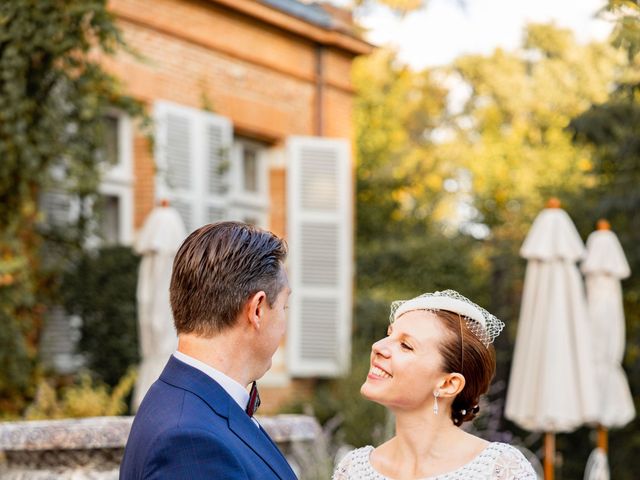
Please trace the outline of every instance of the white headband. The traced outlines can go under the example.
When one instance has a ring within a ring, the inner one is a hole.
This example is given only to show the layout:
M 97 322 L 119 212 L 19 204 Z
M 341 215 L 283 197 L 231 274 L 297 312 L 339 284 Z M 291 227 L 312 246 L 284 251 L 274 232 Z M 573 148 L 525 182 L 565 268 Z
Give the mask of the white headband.
M 395 312 L 394 319 L 398 318 L 405 313 L 416 310 L 447 310 L 469 318 L 479 323 L 482 327 L 486 329 L 486 321 L 481 311 L 477 308 L 470 304 L 452 297 L 421 296 L 407 301 L 401 304 Z
M 443 310 L 455 313 L 467 319 L 466 323 L 472 333 L 478 337 L 483 344 L 487 346 L 494 341 L 504 327 L 504 323 L 487 311 L 459 293 L 453 290 L 447 290 L 426 293 L 407 301 L 392 301 L 390 319 L 391 323 L 407 312 L 418 310 L 438 311 Z

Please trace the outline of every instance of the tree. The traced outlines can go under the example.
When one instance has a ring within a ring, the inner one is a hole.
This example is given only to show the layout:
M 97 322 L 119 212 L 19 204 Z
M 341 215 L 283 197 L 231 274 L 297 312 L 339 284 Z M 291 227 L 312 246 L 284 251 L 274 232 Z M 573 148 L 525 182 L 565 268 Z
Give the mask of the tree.
M 492 307 L 500 318 L 515 320 L 517 316 L 523 272 L 517 252 L 532 221 L 550 195 L 561 196 L 580 191 L 588 180 L 584 174 L 590 167 L 589 149 L 574 145 L 566 128 L 572 117 L 583 111 L 594 101 L 606 99 L 618 60 L 615 54 L 606 44 L 579 45 L 570 31 L 553 26 L 536 24 L 527 26 L 523 48 L 520 52 L 505 52 L 499 49 L 489 56 L 477 55 L 463 57 L 455 61 L 453 70 L 471 89 L 463 110 L 454 123 L 455 135 L 451 144 L 443 146 L 452 152 L 450 160 L 471 173 L 473 181 L 472 193 L 478 221 L 489 227 L 490 233 L 486 243 L 486 253 L 491 260 L 492 294 Z
M 64 277 L 63 292 L 65 310 L 78 315 L 83 319 L 78 349 L 86 359 L 86 365 L 99 380 L 111 386 L 115 386 L 131 366 L 139 363 L 137 325 L 137 311 L 136 292 L 138 276 L 139 258 L 129 246 L 107 246 L 94 251 L 86 252 Z
M 560 196 L 585 239 L 598 217 L 605 216 L 611 220 L 627 253 L 633 270 L 640 268 L 637 248 L 640 217 L 636 213 L 640 205 L 637 192 L 640 176 L 638 136 L 640 132 L 640 111 L 638 107 L 638 46 L 640 42 L 637 5 L 632 2 L 611 2 L 613 10 L 620 15 L 613 42 L 623 50 L 613 50 L 610 46 L 595 44 L 581 46 L 574 41 L 570 33 L 551 26 L 535 25 L 529 26 L 522 54 L 496 51 L 491 57 L 465 57 L 456 62 L 456 71 L 473 88 L 456 135 L 461 155 L 456 161 L 470 170 L 474 179 L 474 197 L 480 220 L 491 228 L 486 246 L 490 262 L 494 310 L 511 326 L 516 326 L 524 264 L 518 257 L 518 250 L 531 222 L 549 195 Z M 633 391 L 637 391 L 640 372 L 639 329 L 640 312 L 637 306 L 640 292 L 637 276 L 624 283 L 628 346 L 625 362 Z M 640 441 L 636 433 L 639 423 L 611 433 L 611 452 L 612 478 L 631 479 L 637 474 L 629 469 Z M 591 443 L 585 429 L 558 440 L 565 457 L 562 478 L 572 478 L 582 474 Z M 508 371 L 509 358 L 505 356 L 502 371 Z
M 355 108 L 357 164 L 357 239 L 358 299 L 382 301 L 387 309 L 389 300 L 417 294 L 419 289 L 451 286 L 451 277 L 462 273 L 466 257 L 459 253 L 448 257 L 443 245 L 474 240 L 464 237 L 457 238 L 459 232 L 448 228 L 447 220 L 458 199 L 445 188 L 446 181 L 456 176 L 457 167 L 448 163 L 434 141 L 434 132 L 446 119 L 447 91 L 433 72 L 416 72 L 396 63 L 392 51 L 379 51 L 371 57 L 359 60 L 354 69 L 354 83 L 358 92 Z M 440 279 L 429 275 L 434 269 L 440 272 Z M 437 256 L 428 255 L 431 248 L 442 253 Z M 442 268 L 446 262 L 450 268 Z
M 354 80 L 358 93 L 355 113 L 357 137 L 358 171 L 356 339 L 380 336 L 388 317 L 388 301 L 430 290 L 452 286 L 485 305 L 507 323 L 510 332 L 499 337 L 496 346 L 499 361 L 497 385 L 503 385 L 508 375 L 525 265 L 517 253 L 533 219 L 551 193 L 569 199 L 581 193 L 591 180 L 586 174 L 591 167 L 590 148 L 574 144 L 566 125 L 593 102 L 606 100 L 620 58 L 605 44 L 579 45 L 570 32 L 551 25 L 529 25 L 521 51 L 461 57 L 448 71 L 415 72 L 396 64 L 392 54 L 381 52 L 355 66 Z M 447 111 L 447 92 L 441 78 L 455 74 L 471 91 L 461 113 L 454 115 Z M 484 224 L 486 236 L 477 240 L 466 234 L 468 222 Z M 582 460 L 566 462 L 568 474 L 585 466 Z M 473 207 L 452 223 L 460 206 Z M 498 390 L 492 394 L 497 401 L 505 392 Z M 514 428 L 498 421 L 501 429 Z
M 590 108 L 573 119 L 568 129 L 577 145 L 592 149 L 591 167 L 587 173 L 589 182 L 584 192 L 571 198 L 572 209 L 578 212 L 577 223 L 583 234 L 592 230 L 595 218 L 603 217 L 608 219 L 618 235 L 631 267 L 632 276 L 623 282 L 624 302 L 626 321 L 627 348 L 623 365 L 630 383 L 631 391 L 635 393 L 636 410 L 640 411 L 640 330 L 640 252 L 637 247 L 640 242 L 640 196 L 637 189 L 640 184 L 640 46 L 640 7 L 637 2 L 610 0 L 608 10 L 617 18 L 612 43 L 624 54 L 625 62 L 617 79 L 615 87 L 605 101 L 593 103 Z M 636 419 L 623 429 L 612 431 L 610 437 L 610 461 L 612 478 L 630 480 L 638 475 L 632 468 L 640 447 L 640 419 Z
M 52 0 L 28 0 L 0 2 L 0 166 L 0 322 L 3 326 L 0 335 L 0 406 L 4 412 L 19 411 L 30 387 L 36 362 L 38 338 L 47 304 L 59 282 L 58 267 L 50 252 L 43 253 L 44 239 L 64 250 L 81 244 L 87 233 L 89 210 L 82 207 L 75 225 L 58 231 L 46 227 L 38 199 L 47 190 L 62 190 L 78 198 L 80 206 L 86 206 L 95 198 L 104 156 L 100 153 L 103 142 L 103 120 L 109 109 L 118 108 L 138 117 L 142 112 L 141 105 L 123 94 L 117 81 L 101 68 L 98 57 L 114 53 L 123 43 L 113 18 L 106 8 L 106 0 L 71 0 L 63 2 Z

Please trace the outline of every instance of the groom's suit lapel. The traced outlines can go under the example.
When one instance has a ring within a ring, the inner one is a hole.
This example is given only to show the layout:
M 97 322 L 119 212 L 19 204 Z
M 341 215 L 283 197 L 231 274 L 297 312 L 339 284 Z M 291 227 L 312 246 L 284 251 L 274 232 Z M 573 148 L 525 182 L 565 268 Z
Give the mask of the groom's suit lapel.
M 172 356 L 159 379 L 175 386 L 192 392 L 204 401 L 219 415 L 227 419 L 229 429 L 237 436 L 263 460 L 280 479 L 286 479 L 297 478 L 282 454 L 264 431 L 262 431 L 218 383 L 202 372 L 176 359 Z
M 256 425 L 244 411 L 234 402 L 234 405 L 230 405 L 228 421 L 229 421 L 229 428 L 245 443 L 270 466 L 274 473 L 284 480 L 294 478 L 295 476 L 286 460 L 282 454 L 264 431 Z

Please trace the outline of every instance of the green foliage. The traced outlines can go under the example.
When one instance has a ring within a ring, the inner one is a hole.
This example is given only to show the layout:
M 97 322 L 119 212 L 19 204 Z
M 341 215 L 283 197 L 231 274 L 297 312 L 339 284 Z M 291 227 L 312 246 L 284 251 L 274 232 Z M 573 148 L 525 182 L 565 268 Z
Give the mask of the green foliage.
M 589 150 L 572 144 L 571 135 L 565 130 L 572 117 L 581 113 L 593 102 L 603 102 L 607 97 L 618 62 L 615 52 L 600 44 L 579 45 L 569 32 L 549 25 L 528 25 L 525 40 L 525 54 L 509 53 L 498 50 L 489 56 L 474 55 L 460 58 L 455 62 L 455 71 L 473 90 L 465 106 L 454 142 L 462 146 L 453 160 L 472 172 L 475 203 L 482 221 L 492 228 L 499 228 L 493 232 L 499 239 L 516 232 L 519 242 L 533 218 L 543 206 L 547 196 L 579 191 L 585 184 L 585 173 L 590 167 Z M 511 226 L 505 231 L 500 230 L 504 226 Z
M 472 174 L 472 202 L 477 211 L 476 221 L 484 223 L 491 230 L 480 251 L 486 263 L 484 272 L 487 280 L 482 289 L 488 300 L 485 305 L 507 323 L 507 331 L 496 343 L 498 364 L 497 380 L 507 380 L 519 313 L 525 263 L 517 253 L 531 224 L 549 196 L 558 196 L 566 201 L 574 195 L 581 196 L 590 181 L 586 174 L 591 167 L 590 148 L 573 144 L 571 133 L 565 130 L 572 118 L 588 108 L 591 103 L 606 100 L 620 59 L 616 52 L 602 44 L 578 44 L 570 31 L 547 25 L 532 24 L 527 27 L 522 54 L 497 50 L 489 56 L 477 55 L 462 57 L 455 62 L 454 71 L 471 87 L 471 93 L 460 115 L 454 121 L 456 133 L 452 142 L 440 147 L 451 153 L 449 160 Z M 514 428 L 508 424 L 503 424 L 505 428 Z
M 35 373 L 35 353 L 27 338 L 30 330 L 31 320 L 30 310 L 35 308 L 35 298 L 31 286 L 31 278 L 28 270 L 29 266 L 24 255 L 13 255 L 21 246 L 18 240 L 12 239 L 10 246 L 0 244 L 0 276 L 0 343 L 0 411 L 5 415 L 17 415 L 24 405 L 24 395 L 29 392 Z
M 393 300 L 410 297 L 428 290 L 449 287 L 479 298 L 478 284 L 483 280 L 475 272 L 481 270 L 482 258 L 473 254 L 474 246 L 479 243 L 450 226 L 449 220 L 459 196 L 444 189 L 445 182 L 457 176 L 459 168 L 450 162 L 434 140 L 436 129 L 447 122 L 446 102 L 448 93 L 434 71 L 415 72 L 395 62 L 393 52 L 380 51 L 367 58 L 360 59 L 354 68 L 353 79 L 358 93 L 355 108 L 357 159 L 357 243 L 356 338 L 370 343 L 384 334 L 388 320 L 388 304 Z
M 82 318 L 81 337 L 78 348 L 87 360 L 87 366 L 103 381 L 110 385 L 115 385 L 131 365 L 137 364 L 139 359 L 137 333 L 136 292 L 139 258 L 129 247 L 121 246 L 103 247 L 96 252 L 87 252 L 66 276 L 64 284 L 65 306 L 69 312 L 77 314 Z
M 619 238 L 631 267 L 632 276 L 623 282 L 627 345 L 623 365 L 626 371 L 635 400 L 636 411 L 640 411 L 640 298 L 640 251 L 637 247 L 640 243 L 640 196 L 638 188 L 640 181 L 640 85 L 638 54 L 640 50 L 640 7 L 634 2 L 612 1 L 609 7 L 619 15 L 613 43 L 624 51 L 627 63 L 617 82 L 617 86 L 606 101 L 593 104 L 588 110 L 573 119 L 569 127 L 576 144 L 592 148 L 592 168 L 588 171 L 589 183 L 584 192 L 569 199 L 579 229 L 585 235 L 592 229 L 594 220 L 601 217 L 608 219 Z M 637 477 L 637 473 L 628 467 L 635 463 L 640 446 L 640 420 L 638 416 L 632 423 L 623 429 L 610 432 L 610 459 L 612 478 L 627 480 Z
M 516 442 L 526 434 L 502 418 L 502 408 L 519 314 L 525 263 L 517 253 L 533 219 L 550 195 L 559 196 L 585 238 L 598 216 L 608 215 L 619 235 L 634 271 L 639 271 L 640 218 L 638 208 L 640 114 L 636 113 L 635 53 L 627 55 L 633 63 L 606 44 L 578 44 L 571 32 L 551 25 L 531 25 L 527 27 L 523 50 L 462 57 L 447 71 L 414 72 L 396 63 L 393 52 L 382 51 L 356 62 L 353 81 L 358 93 L 355 106 L 357 161 L 357 278 L 354 338 L 354 371 L 345 379 L 328 383 L 315 408 L 321 419 L 333 418 L 339 412 L 346 412 L 338 434 L 356 446 L 375 441 L 371 431 L 384 426 L 384 415 L 368 411 L 357 392 L 366 374 L 369 344 L 385 333 L 389 301 L 444 287 L 459 289 L 507 322 L 507 332 L 496 341 L 498 372 L 492 393 L 489 413 L 477 427 L 490 439 L 510 438 Z M 625 364 L 634 392 L 640 391 L 640 324 L 638 279 L 636 275 L 624 283 L 628 342 Z M 583 474 L 586 458 L 593 444 L 586 428 L 558 439 L 564 461 L 558 478 L 577 478 Z M 636 474 L 630 470 L 639 441 L 637 423 L 611 434 L 613 478 L 630 479 Z M 469 86 L 471 92 L 461 112 L 454 115 L 446 110 L 447 91 L 441 79 L 446 74 L 454 75 Z M 464 234 L 470 221 L 485 225 L 488 234 L 478 240 Z M 633 29 L 625 31 L 627 45 L 638 45 L 640 38 Z M 535 451 L 540 445 L 540 435 L 530 435 L 525 445 Z M 468 206 L 466 217 L 456 216 L 459 205 Z M 626 86 L 611 94 L 615 81 Z M 369 421 L 349 409 L 365 411 Z M 625 10 L 628 27 L 630 10 Z
M 393 52 L 381 50 L 368 57 L 357 60 L 353 72 L 353 81 L 358 93 L 354 110 L 356 133 L 357 169 L 357 203 L 366 207 L 357 209 L 358 248 L 369 239 L 398 235 L 398 225 L 408 230 L 414 225 L 424 225 L 425 221 L 440 205 L 439 200 L 443 192 L 442 183 L 447 174 L 441 161 L 433 153 L 430 135 L 445 113 L 446 92 L 428 73 L 418 74 L 396 63 Z
M 116 108 L 135 116 L 142 115 L 142 105 L 123 95 L 117 81 L 100 67 L 100 59 L 123 45 L 112 15 L 106 10 L 106 0 L 25 0 L 0 2 L 0 156 L 0 321 L 4 327 L 0 334 L 0 398 L 5 409 L 19 410 L 33 380 L 43 314 L 59 286 L 58 264 L 49 253 L 43 255 L 43 238 L 56 243 L 63 252 L 62 261 L 70 256 L 70 249 L 81 244 L 87 232 L 87 210 L 83 208 L 77 223 L 56 232 L 43 226 L 38 201 L 44 190 L 61 190 L 78 197 L 82 204 L 95 196 L 101 173 L 104 117 L 110 109 Z
M 113 389 L 100 382 L 94 382 L 88 372 L 80 375 L 78 383 L 61 388 L 59 392 L 46 380 L 40 381 L 34 401 L 25 411 L 25 420 L 32 420 L 70 418 L 122 415 L 128 411 L 127 398 L 135 384 L 137 373 L 134 369 L 130 369 L 119 381 Z
M 627 57 L 629 61 L 633 61 L 640 52 L 640 6 L 636 0 L 609 0 L 605 10 L 614 15 L 615 21 L 615 27 L 612 38 L 612 42 L 614 46 L 623 50 L 627 53 Z

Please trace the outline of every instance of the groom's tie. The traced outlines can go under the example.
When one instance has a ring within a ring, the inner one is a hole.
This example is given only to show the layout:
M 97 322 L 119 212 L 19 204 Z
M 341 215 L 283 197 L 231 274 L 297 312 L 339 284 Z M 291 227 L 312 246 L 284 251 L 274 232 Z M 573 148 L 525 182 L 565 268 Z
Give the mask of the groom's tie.
M 248 405 L 247 403 L 246 413 L 251 417 L 252 417 L 260 405 L 260 399 L 257 387 L 256 381 L 253 381 L 251 389 L 249 395 L 250 395 Z

